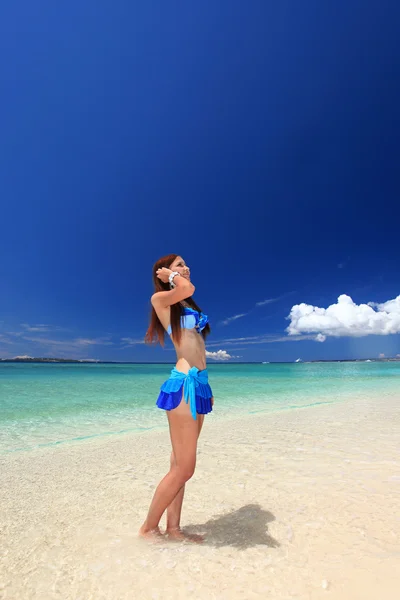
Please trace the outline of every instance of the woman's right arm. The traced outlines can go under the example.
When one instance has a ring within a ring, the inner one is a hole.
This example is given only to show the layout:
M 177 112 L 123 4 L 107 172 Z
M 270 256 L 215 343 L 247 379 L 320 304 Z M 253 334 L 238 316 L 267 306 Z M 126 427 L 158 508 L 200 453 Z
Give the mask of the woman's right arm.
M 152 295 L 151 300 L 152 305 L 164 308 L 177 303 L 193 295 L 195 290 L 195 286 L 183 276 L 175 276 L 174 281 L 175 286 L 172 290 L 156 292 Z

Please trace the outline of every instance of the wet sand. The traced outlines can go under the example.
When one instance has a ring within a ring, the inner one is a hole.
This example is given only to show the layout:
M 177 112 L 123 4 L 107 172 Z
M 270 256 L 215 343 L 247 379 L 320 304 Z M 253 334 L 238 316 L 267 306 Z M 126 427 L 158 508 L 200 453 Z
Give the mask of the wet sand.
M 163 540 L 155 545 L 139 539 L 137 533 L 147 511 L 155 487 L 169 467 L 170 444 L 168 431 L 122 435 L 0 456 L 0 598 L 10 600 L 40 599 L 107 600 L 262 599 L 398 600 L 400 587 L 400 445 L 400 398 L 388 395 L 366 400 L 355 400 L 270 414 L 262 413 L 224 421 L 207 417 L 200 439 L 196 473 L 187 485 L 181 524 L 189 531 L 206 534 L 202 545 Z

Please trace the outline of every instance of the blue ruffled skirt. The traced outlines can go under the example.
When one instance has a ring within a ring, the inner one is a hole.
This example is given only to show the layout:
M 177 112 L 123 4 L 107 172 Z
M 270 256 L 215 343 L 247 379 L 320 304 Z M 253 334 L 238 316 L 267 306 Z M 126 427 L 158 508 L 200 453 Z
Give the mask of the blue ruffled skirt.
M 171 372 L 170 378 L 163 383 L 156 403 L 157 407 L 166 410 L 171 410 L 177 407 L 180 403 L 183 395 L 186 402 L 190 401 L 192 415 L 194 419 L 196 414 L 206 414 L 212 411 L 212 406 L 211 399 L 213 395 L 211 388 L 208 382 L 208 376 L 207 369 L 200 371 L 195 367 L 192 367 L 187 374 L 179 371 L 174 367 Z M 194 401 L 191 397 L 194 396 Z

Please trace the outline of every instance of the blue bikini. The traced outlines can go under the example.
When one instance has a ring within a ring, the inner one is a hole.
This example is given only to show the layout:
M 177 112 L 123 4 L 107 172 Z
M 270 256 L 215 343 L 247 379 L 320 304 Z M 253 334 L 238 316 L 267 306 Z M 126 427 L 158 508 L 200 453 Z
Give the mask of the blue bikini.
M 157 400 L 156 405 L 160 408 L 167 410 L 171 410 L 175 408 L 180 404 L 182 397 L 182 387 L 183 389 L 183 396 L 186 403 L 190 402 L 190 408 L 192 416 L 196 421 L 197 414 L 206 414 L 212 411 L 212 406 L 211 399 L 213 395 L 210 385 L 208 383 L 208 374 L 207 369 L 200 370 L 196 367 L 191 367 L 188 373 L 184 373 L 178 370 L 174 367 L 168 380 L 164 382 L 160 389 L 160 393 Z M 181 327 L 187 329 L 195 329 L 200 334 L 208 322 L 208 316 L 189 307 L 184 307 L 184 313 L 181 317 Z M 168 334 L 171 335 L 172 330 L 170 325 L 167 329 Z
M 184 314 L 181 318 L 181 327 L 185 329 L 196 329 L 200 333 L 208 323 L 208 316 L 203 313 L 189 307 L 184 307 Z M 168 334 L 171 335 L 172 331 L 170 324 L 167 329 Z

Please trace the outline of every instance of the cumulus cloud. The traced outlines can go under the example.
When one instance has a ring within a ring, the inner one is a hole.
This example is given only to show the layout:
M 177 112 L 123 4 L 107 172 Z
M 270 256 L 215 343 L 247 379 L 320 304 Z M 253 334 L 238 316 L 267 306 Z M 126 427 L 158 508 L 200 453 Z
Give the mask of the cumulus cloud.
M 220 361 L 224 361 L 228 360 L 232 358 L 238 358 L 229 354 L 224 350 L 220 350 L 212 352 L 206 350 L 206 357 L 211 359 Z
M 293 306 L 289 314 L 290 324 L 286 330 L 290 336 L 297 336 L 303 334 L 317 333 L 315 340 L 321 342 L 325 341 L 326 337 L 331 336 L 339 337 L 343 336 L 360 337 L 370 335 L 386 335 L 400 333 L 400 295 L 396 298 L 383 303 L 371 303 L 358 305 L 353 302 L 352 298 L 344 294 L 338 297 L 338 302 L 325 309 L 303 303 Z
M 320 333 L 319 332 L 315 338 L 315 341 L 322 342 L 324 342 L 326 340 L 326 336 Z

